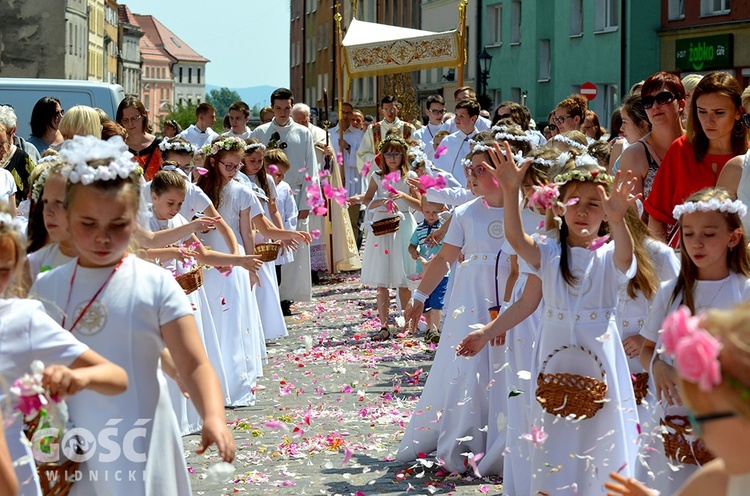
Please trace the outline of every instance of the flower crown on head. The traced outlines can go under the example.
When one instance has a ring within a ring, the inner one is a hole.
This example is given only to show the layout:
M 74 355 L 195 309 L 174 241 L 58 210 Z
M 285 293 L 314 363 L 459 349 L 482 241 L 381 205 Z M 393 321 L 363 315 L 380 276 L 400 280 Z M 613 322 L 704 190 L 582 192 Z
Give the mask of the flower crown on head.
M 495 134 L 494 138 L 499 141 L 523 141 L 531 143 L 532 141 L 531 137 L 525 134 L 521 135 L 512 134 L 504 131 L 500 131 Z
M 592 182 L 610 185 L 613 183 L 614 178 L 610 175 L 600 171 L 597 164 L 597 169 L 592 171 L 576 167 L 555 176 L 552 182 L 562 185 L 572 181 L 585 182 Z M 570 154 L 563 152 L 558 159 L 558 164 L 563 163 L 563 164 L 570 160 Z
M 58 155 L 50 155 L 41 159 L 37 165 L 50 164 L 42 170 L 35 180 L 31 188 L 31 199 L 37 204 L 40 200 L 46 183 L 49 177 L 52 168 L 56 165 L 63 164 Z
M 432 163 L 429 159 L 427 155 L 423 150 L 423 146 L 416 146 L 409 149 L 407 152 L 413 156 L 413 160 L 411 161 L 411 165 L 413 169 L 418 169 L 422 161 L 428 170 L 432 168 Z
M 266 149 L 265 145 L 259 142 L 258 143 L 254 143 L 246 144 L 245 147 L 245 151 L 246 153 L 250 153 L 257 149 L 262 153 L 264 153 Z
M 582 151 L 587 150 L 587 146 L 580 143 L 562 135 L 559 134 L 552 137 L 552 140 L 563 143 L 569 146 Z
M 473 152 L 479 152 L 479 153 L 488 151 L 490 147 L 488 145 L 481 141 L 477 141 L 469 138 L 468 142 L 471 148 L 472 153 Z
M 709 391 L 722 382 L 721 365 L 719 357 L 722 346 L 719 340 L 702 327 L 705 315 L 692 316 L 690 310 L 686 306 L 682 306 L 665 318 L 662 324 L 661 335 L 664 353 L 674 356 L 675 362 L 675 367 L 680 375 L 689 382 L 697 383 L 700 390 Z
M 18 234 L 25 237 L 26 233 L 25 225 L 22 221 L 6 212 L 0 212 L 0 227 L 4 227 L 9 228 L 14 231 Z
M 747 207 L 741 200 L 731 200 L 727 199 L 722 201 L 712 197 L 711 199 L 706 201 L 686 202 L 680 205 L 675 206 L 673 210 L 673 217 L 678 221 L 683 215 L 698 212 L 706 212 L 717 211 L 723 213 L 729 213 L 738 214 L 742 219 L 747 213 Z
M 530 159 L 534 165 L 535 164 L 540 165 L 549 168 L 555 165 L 556 163 L 555 161 L 547 159 L 544 159 L 540 157 L 534 157 Z
M 197 151 L 197 147 L 191 143 L 186 141 L 181 140 L 177 141 L 167 140 L 162 140 L 159 145 L 159 149 L 163 152 L 168 151 L 181 151 L 189 153 L 194 153 Z
M 390 135 L 383 139 L 380 143 L 378 149 L 381 153 L 385 147 L 390 144 L 395 143 L 404 148 L 404 149 L 408 149 L 408 145 L 404 139 L 396 135 Z
M 134 172 L 142 174 L 142 169 L 120 136 L 114 136 L 105 142 L 92 136 L 74 136 L 72 140 L 64 141 L 59 154 L 59 158 L 64 164 L 60 174 L 69 182 L 73 184 L 80 183 L 87 186 L 95 181 L 107 181 L 119 178 L 126 179 Z M 88 164 L 92 162 L 107 163 L 94 167 Z
M 220 151 L 245 151 L 246 142 L 241 138 L 230 136 L 224 136 L 214 142 L 204 145 L 201 149 L 206 156 L 208 157 L 217 155 Z

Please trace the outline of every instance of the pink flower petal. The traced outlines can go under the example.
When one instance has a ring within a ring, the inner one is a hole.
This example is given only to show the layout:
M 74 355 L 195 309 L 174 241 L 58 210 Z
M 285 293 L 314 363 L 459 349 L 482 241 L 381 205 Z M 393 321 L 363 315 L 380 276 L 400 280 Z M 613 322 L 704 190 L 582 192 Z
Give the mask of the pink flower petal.
M 310 231 L 310 235 L 315 239 L 319 239 L 320 235 L 320 231 L 316 229 L 314 229 Z
M 605 236 L 598 237 L 592 241 L 591 242 L 589 246 L 589 250 L 591 251 L 595 251 L 606 244 L 608 241 L 610 237 L 609 235 L 603 235 Z
M 353 454 L 353 452 L 351 449 L 347 448 L 346 447 L 343 462 L 342 461 L 342 466 L 347 464 L 350 460 Z
M 278 167 L 274 164 L 269 164 L 268 166 L 268 170 L 269 174 L 277 174 L 279 171 Z
M 200 174 L 198 175 L 205 175 L 209 172 L 208 169 L 201 167 L 196 167 L 196 171 Z
M 435 151 L 435 158 L 437 159 L 439 158 L 447 152 L 447 147 L 444 145 L 439 145 Z

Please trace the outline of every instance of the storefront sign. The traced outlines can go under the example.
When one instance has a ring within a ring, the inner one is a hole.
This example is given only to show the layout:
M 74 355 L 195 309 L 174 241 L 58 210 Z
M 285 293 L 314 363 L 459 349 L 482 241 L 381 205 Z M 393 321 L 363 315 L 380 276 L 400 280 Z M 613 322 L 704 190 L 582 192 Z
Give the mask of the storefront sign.
M 733 67 L 733 34 L 724 34 L 711 36 L 680 39 L 676 41 L 676 66 L 679 70 L 686 71 L 701 71 L 717 69 L 727 69 Z

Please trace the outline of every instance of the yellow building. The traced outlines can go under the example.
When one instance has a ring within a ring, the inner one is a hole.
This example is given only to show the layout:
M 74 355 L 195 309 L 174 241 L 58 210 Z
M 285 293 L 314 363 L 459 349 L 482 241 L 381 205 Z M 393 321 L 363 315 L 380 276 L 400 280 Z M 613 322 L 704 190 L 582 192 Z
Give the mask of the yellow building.
M 117 78 L 118 76 L 118 49 L 119 45 L 118 12 L 119 6 L 115 0 L 106 0 L 104 20 L 104 54 L 103 81 L 110 83 L 120 83 Z
M 88 80 L 95 81 L 104 81 L 104 44 L 105 30 L 104 26 L 105 10 L 105 0 L 88 0 L 88 23 L 89 27 L 88 40 Z

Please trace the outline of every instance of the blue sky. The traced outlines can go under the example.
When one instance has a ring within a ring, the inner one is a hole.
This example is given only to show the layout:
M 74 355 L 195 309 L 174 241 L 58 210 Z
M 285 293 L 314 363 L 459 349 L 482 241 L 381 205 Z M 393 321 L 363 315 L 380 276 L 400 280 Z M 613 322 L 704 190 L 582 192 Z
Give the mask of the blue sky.
M 211 60 L 206 69 L 206 82 L 213 85 L 239 88 L 263 85 L 289 87 L 290 0 L 126 0 L 118 3 L 127 5 L 134 14 L 153 15 L 197 52 Z

